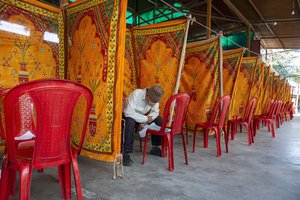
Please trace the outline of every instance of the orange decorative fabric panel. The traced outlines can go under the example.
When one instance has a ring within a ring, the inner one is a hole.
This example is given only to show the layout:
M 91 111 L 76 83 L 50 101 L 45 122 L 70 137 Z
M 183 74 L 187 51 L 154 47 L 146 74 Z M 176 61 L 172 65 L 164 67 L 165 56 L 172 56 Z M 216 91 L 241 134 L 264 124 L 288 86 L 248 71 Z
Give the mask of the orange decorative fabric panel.
M 262 92 L 262 88 L 264 77 L 264 70 L 265 64 L 263 63 L 259 64 L 258 63 L 256 67 L 255 68 L 255 72 L 254 70 L 252 85 L 250 95 L 250 100 L 255 97 L 257 100 L 257 101 L 254 114 L 258 115 L 261 114 L 261 109 L 263 98 Z
M 257 57 L 246 57 L 242 59 L 242 61 L 239 73 L 237 77 L 235 92 L 232 98 L 236 100 L 232 103 L 233 110 L 232 108 L 232 115 L 236 115 L 241 116 L 243 115 L 249 99 L 251 88 L 253 73 L 257 63 Z
M 264 69 L 264 77 L 262 87 L 262 92 L 261 96 L 262 96 L 260 112 L 263 113 L 266 111 L 265 108 L 265 107 L 270 100 L 272 99 L 271 94 L 271 89 L 270 89 L 272 84 L 271 83 L 272 77 L 270 71 L 270 67 L 268 66 L 267 65 Z
M 230 50 L 232 51 L 227 51 L 223 53 L 223 95 L 230 95 L 232 98 L 234 90 L 237 76 L 240 68 L 241 62 L 243 55 L 243 50 L 241 47 L 240 49 Z M 229 118 L 232 118 L 232 106 L 229 107 Z M 233 104 L 232 102 L 236 100 L 235 99 L 231 99 L 231 105 Z
M 135 54 L 137 67 L 138 87 L 141 88 L 149 87 L 155 84 L 160 84 L 165 92 L 160 104 L 160 115 L 163 114 L 165 104 L 169 97 L 174 94 L 175 85 L 178 74 L 179 65 L 185 33 L 187 20 L 176 20 L 174 21 L 167 22 L 131 29 L 134 37 Z
M 52 11 L 19 1 L 14 1 L 0 0 L 0 21 L 1 25 L 0 36 L 0 50 L 1 54 L 0 67 L 0 78 L 1 76 L 0 86 L 2 89 L 14 87 L 20 83 L 26 82 L 32 80 L 47 78 L 63 78 L 64 72 L 64 48 L 63 44 L 64 26 L 62 19 L 62 14 L 58 9 L 57 12 Z
M 130 30 L 128 28 L 126 31 L 126 35 L 125 54 L 125 62 L 124 69 L 123 94 L 123 99 L 128 96 L 131 92 L 137 88 L 136 75 L 136 71 L 134 59 L 134 54 L 132 40 L 132 34 Z
M 92 0 L 85 3 L 79 3 L 67 8 L 68 24 L 69 53 L 68 64 L 68 78 L 83 84 L 91 89 L 94 98 L 91 112 L 89 118 L 89 125 L 81 154 L 88 157 L 105 161 L 113 161 L 115 154 L 120 153 L 121 126 L 123 87 L 124 61 L 125 53 L 126 16 L 127 0 Z M 73 132 L 72 141 L 74 145 L 78 144 L 80 136 L 80 126 L 83 124 L 81 118 L 83 110 L 83 105 L 80 106 L 73 121 Z
M 196 123 L 205 122 L 210 119 L 211 113 L 214 105 L 219 95 L 219 89 L 218 64 L 219 52 L 218 50 L 220 39 L 218 36 L 209 40 L 187 44 L 185 60 L 185 65 L 183 69 L 183 74 L 181 78 L 180 91 L 188 92 L 191 96 L 191 101 L 188 109 L 187 118 L 187 124 L 193 127 Z
M 280 85 L 280 76 L 274 76 L 273 81 L 273 99 L 278 99 L 279 95 Z

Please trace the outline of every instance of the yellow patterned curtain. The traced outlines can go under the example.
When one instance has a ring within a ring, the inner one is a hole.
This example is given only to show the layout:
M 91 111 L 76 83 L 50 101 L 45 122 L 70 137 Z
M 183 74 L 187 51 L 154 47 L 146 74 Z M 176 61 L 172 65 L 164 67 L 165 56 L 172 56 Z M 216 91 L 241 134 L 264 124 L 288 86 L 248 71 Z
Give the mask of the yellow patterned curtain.
M 255 69 L 252 80 L 252 85 L 249 99 L 251 99 L 255 97 L 257 100 L 257 101 L 254 113 L 257 115 L 261 114 L 261 110 L 263 98 L 263 94 L 262 90 L 263 88 L 264 72 L 265 64 L 263 63 L 259 64 L 256 65 Z
M 239 49 L 237 49 L 229 51 L 224 52 L 223 57 L 223 95 L 230 95 L 231 97 L 233 96 L 237 76 L 240 68 L 241 62 L 243 55 L 243 49 L 241 48 Z M 229 118 L 232 118 L 232 103 L 230 104 L 229 113 Z M 233 100 L 235 99 L 231 99 L 231 102 L 235 101 Z
M 0 18 L 1 22 L 6 29 L 0 29 L 0 50 L 1 54 L 0 67 L 1 72 L 0 75 L 1 79 L 0 84 L 1 89 L 14 87 L 20 83 L 38 79 L 51 78 L 63 78 L 64 74 L 64 48 L 63 37 L 64 31 L 61 10 L 45 6 L 45 8 L 39 7 L 31 3 L 31 4 L 19 1 L 0 1 Z
M 213 107 L 215 103 L 218 98 L 219 92 L 218 62 L 219 54 L 218 50 L 220 38 L 216 37 L 209 40 L 187 44 L 185 60 L 185 65 L 183 69 L 183 75 L 181 78 L 180 91 L 188 92 L 191 96 L 191 101 L 188 109 L 187 118 L 187 123 L 189 128 L 193 128 L 196 123 L 205 122 L 210 119 L 211 114 Z
M 273 99 L 275 99 L 279 100 L 279 91 L 280 87 L 279 89 L 280 85 L 280 76 L 274 76 L 273 81 Z
M 175 20 L 167 22 L 137 28 L 133 28 L 132 31 L 134 38 L 135 54 L 137 67 L 138 87 L 141 88 L 149 87 L 155 84 L 160 84 L 163 88 L 165 92 L 160 104 L 160 115 L 163 114 L 165 104 L 169 97 L 174 94 L 175 85 L 178 74 L 179 65 L 187 22 L 186 20 Z
M 127 0 L 92 0 L 85 3 L 80 2 L 72 6 L 67 8 L 68 26 L 69 50 L 68 69 L 68 78 L 83 84 L 91 89 L 94 98 L 91 112 L 89 118 L 89 125 L 81 154 L 88 157 L 105 161 L 113 161 L 115 155 L 120 152 L 121 127 L 123 87 L 124 64 L 125 50 L 126 18 Z M 73 121 L 73 130 L 72 142 L 77 145 L 80 137 L 79 128 L 82 124 L 81 117 L 84 111 L 82 104 L 78 109 Z
M 285 99 L 284 101 L 285 87 L 285 82 L 286 82 L 285 78 L 282 78 L 280 81 L 280 96 L 279 94 L 280 100 L 282 100 L 284 103 Z
M 238 74 L 236 82 L 236 86 L 234 94 L 232 98 L 234 100 L 232 103 L 232 115 L 242 116 L 243 115 L 247 105 L 249 99 L 251 88 L 253 73 L 257 63 L 257 57 L 246 57 L 242 59 L 240 70 Z
M 18 1 L 12 1 L 0 0 L 0 16 L 1 24 L 3 27 L 0 31 L 0 51 L 1 55 L 0 64 L 0 90 L 11 88 L 21 83 L 38 79 L 53 78 L 64 78 L 64 41 L 63 43 L 64 27 L 61 10 L 46 5 L 40 7 L 41 3 L 34 1 L 29 1 L 29 3 Z M 0 149 L 3 150 L 3 145 L 0 144 Z M 0 111 L 2 113 L 2 107 Z
M 131 92 L 137 88 L 136 71 L 134 59 L 134 54 L 132 40 L 132 34 L 130 30 L 128 28 L 126 31 L 126 35 L 125 54 L 125 62 L 124 69 L 123 94 L 123 99 L 128 96 Z
M 272 78 L 270 70 L 270 66 L 266 66 L 264 69 L 264 80 L 263 80 L 261 98 L 262 96 L 260 111 L 260 113 L 264 113 L 267 102 L 268 102 L 272 99 L 271 94 L 271 89 L 270 91 L 271 86 L 271 82 Z

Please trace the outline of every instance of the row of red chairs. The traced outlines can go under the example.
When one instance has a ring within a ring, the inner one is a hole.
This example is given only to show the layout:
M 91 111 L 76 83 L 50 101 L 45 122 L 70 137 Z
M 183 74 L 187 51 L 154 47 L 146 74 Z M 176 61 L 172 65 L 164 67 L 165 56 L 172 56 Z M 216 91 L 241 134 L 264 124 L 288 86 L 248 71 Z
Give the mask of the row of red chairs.
M 273 124 L 275 120 L 278 128 L 284 120 L 288 120 L 288 114 L 291 120 L 293 117 L 292 106 L 294 105 L 290 102 L 283 103 L 282 101 L 272 101 L 267 104 L 264 115 L 254 115 L 255 108 L 257 100 L 256 98 L 251 99 L 248 103 L 243 117 L 237 116 L 233 116 L 233 119 L 227 121 L 227 131 L 225 128 L 225 122 L 228 115 L 228 110 L 230 103 L 230 95 L 225 96 L 220 98 L 214 107 L 210 121 L 196 124 L 194 128 L 193 143 L 193 152 L 195 152 L 197 131 L 198 132 L 200 128 L 203 132 L 204 140 L 204 148 L 208 148 L 208 136 L 211 130 L 215 132 L 217 152 L 217 156 L 221 156 L 221 131 L 224 132 L 226 152 L 228 153 L 228 147 L 229 133 L 231 130 L 231 139 L 234 140 L 234 135 L 236 134 L 238 125 L 246 127 L 248 136 L 248 145 L 252 145 L 254 142 L 254 137 L 260 121 L 263 121 L 269 128 L 269 132 L 272 128 L 272 136 L 275 137 L 274 124 Z M 147 150 L 148 136 L 150 134 L 162 135 L 163 141 L 163 158 L 168 150 L 169 158 L 168 169 L 173 172 L 174 168 L 173 143 L 174 135 L 181 135 L 185 158 L 185 163 L 188 164 L 185 141 L 182 125 L 185 120 L 186 111 L 189 101 L 188 95 L 183 93 L 172 97 L 168 101 L 165 108 L 165 112 L 163 121 L 163 125 L 160 130 L 161 131 L 148 130 L 145 139 L 142 164 L 144 164 Z M 166 124 L 170 118 L 169 111 L 171 104 L 175 100 L 179 102 L 176 104 L 178 111 L 175 113 L 175 119 L 169 128 L 172 131 L 166 131 Z M 188 138 L 188 130 L 186 124 L 186 141 Z M 186 96 L 185 101 L 179 99 L 184 97 L 182 96 Z M 176 114 L 180 112 L 180 115 Z

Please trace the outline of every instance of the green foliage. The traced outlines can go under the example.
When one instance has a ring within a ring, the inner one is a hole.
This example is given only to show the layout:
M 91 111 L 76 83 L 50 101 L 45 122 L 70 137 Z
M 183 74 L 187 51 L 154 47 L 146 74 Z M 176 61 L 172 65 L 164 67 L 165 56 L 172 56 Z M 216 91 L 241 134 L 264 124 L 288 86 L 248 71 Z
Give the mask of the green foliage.
M 286 78 L 290 79 L 295 80 L 296 76 L 295 74 L 300 72 L 300 50 L 285 50 L 281 51 L 275 52 L 272 54 L 272 61 L 271 63 L 273 68 L 281 75 Z

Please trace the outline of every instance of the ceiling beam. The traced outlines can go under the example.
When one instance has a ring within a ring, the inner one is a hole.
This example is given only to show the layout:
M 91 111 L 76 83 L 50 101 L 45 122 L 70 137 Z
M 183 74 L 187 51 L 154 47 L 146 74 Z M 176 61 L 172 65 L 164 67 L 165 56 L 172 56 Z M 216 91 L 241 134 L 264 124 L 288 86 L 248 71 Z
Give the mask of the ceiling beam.
M 248 0 L 251 5 L 259 16 L 262 21 L 265 21 L 264 17 L 262 15 L 258 9 L 252 1 L 253 0 Z M 277 37 L 277 36 L 269 25 L 268 23 L 264 23 L 266 27 L 267 27 L 269 31 L 273 36 Z M 281 45 L 285 48 L 285 47 L 282 41 L 278 38 L 279 41 Z
M 216 6 L 212 5 L 212 8 L 223 17 L 224 17 L 224 15 Z
M 292 36 L 293 35 L 288 35 L 284 36 L 285 35 L 281 36 L 263 36 L 259 38 L 262 39 L 279 39 L 277 38 L 284 39 L 300 39 L 300 35 L 296 35 Z
M 237 16 L 248 26 L 254 31 L 255 34 L 256 32 L 256 31 L 252 25 L 247 19 L 236 7 L 230 0 L 223 0 L 223 1 Z M 263 42 L 265 41 L 261 41 L 265 47 L 266 46 L 268 46 Z
M 263 22 L 263 20 L 255 21 L 251 21 L 252 25 L 257 25 L 267 23 L 275 23 L 273 22 L 282 23 L 287 23 L 296 22 L 300 22 L 300 18 L 287 18 L 283 19 L 278 19 L 266 20 L 266 18 Z
M 252 25 L 247 19 L 236 7 L 230 0 L 223 0 L 226 5 L 239 17 L 242 21 L 254 31 L 255 31 L 255 30 Z

